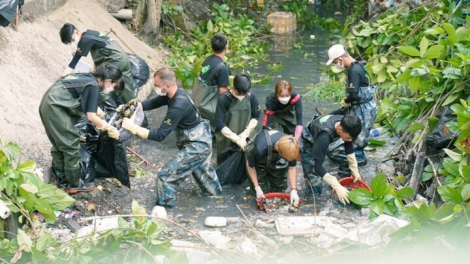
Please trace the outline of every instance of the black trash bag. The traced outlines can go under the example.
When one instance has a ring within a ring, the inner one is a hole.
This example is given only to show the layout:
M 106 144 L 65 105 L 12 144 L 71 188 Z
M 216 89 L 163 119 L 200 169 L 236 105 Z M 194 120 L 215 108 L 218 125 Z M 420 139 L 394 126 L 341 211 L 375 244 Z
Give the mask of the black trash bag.
M 145 84 L 148 80 L 150 75 L 149 67 L 145 60 L 138 56 L 134 54 L 128 54 L 131 66 L 131 74 L 134 81 L 134 86 L 136 89 L 136 96 L 139 88 Z
M 81 119 L 79 121 L 75 126 L 78 130 L 79 132 L 80 144 L 81 148 L 85 149 L 88 153 L 92 154 L 96 152 L 98 150 L 100 141 L 100 133 L 98 129 L 90 122 L 88 120 L 86 116 L 87 115 L 82 115 Z
M 96 176 L 97 178 L 106 177 L 114 177 L 118 179 L 121 183 L 121 184 L 130 188 L 130 183 L 128 170 L 128 166 L 126 158 L 126 152 L 122 142 L 110 138 L 106 135 L 102 135 L 98 151 L 93 155 L 96 162 L 95 166 Z
M 455 134 L 448 128 L 447 124 L 450 122 L 457 122 L 457 117 L 449 107 L 446 107 L 441 115 L 436 115 L 439 119 L 438 125 L 431 132 L 427 137 L 426 142 L 427 146 L 439 150 L 452 146 L 460 135 L 459 134 Z
M 246 164 L 245 153 L 237 146 L 233 146 L 235 147 L 228 148 L 222 152 L 222 160 L 224 160 L 221 165 L 217 168 L 216 172 L 220 182 L 222 186 L 240 184 L 248 178 L 248 174 L 246 168 Z
M 24 3 L 24 0 L 0 0 L 0 26 L 7 27 L 13 20 L 16 14 L 17 8 L 19 7 L 21 11 L 21 7 Z
M 81 175 L 79 183 L 79 188 L 90 187 L 94 186 L 95 176 L 95 162 L 93 158 L 92 159 L 92 154 L 87 151 L 83 145 L 81 145 L 80 152 L 80 161 Z

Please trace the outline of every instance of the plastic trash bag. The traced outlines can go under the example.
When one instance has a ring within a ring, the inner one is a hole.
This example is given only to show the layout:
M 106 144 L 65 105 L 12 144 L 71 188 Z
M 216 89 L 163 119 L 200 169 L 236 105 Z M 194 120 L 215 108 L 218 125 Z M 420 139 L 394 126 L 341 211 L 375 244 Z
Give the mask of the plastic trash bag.
M 95 168 L 96 172 L 96 177 L 112 177 L 116 178 L 125 186 L 130 187 L 130 183 L 128 170 L 128 166 L 126 156 L 126 152 L 122 142 L 110 138 L 105 134 L 101 139 L 98 150 L 93 156 L 96 162 Z
M 455 134 L 450 130 L 448 125 L 452 122 L 457 122 L 457 117 L 449 107 L 446 107 L 441 115 L 438 115 L 439 119 L 438 125 L 433 129 L 426 139 L 426 145 L 437 150 L 438 150 L 452 146 L 456 140 L 459 136 L 459 134 Z
M 90 123 L 85 114 L 80 119 L 74 126 L 78 129 L 80 141 L 80 160 L 79 162 L 81 170 L 81 175 L 79 183 L 79 187 L 90 186 L 94 185 L 95 175 L 95 163 L 92 156 L 98 149 L 99 144 L 100 140 L 100 133 L 93 124 Z
M 221 165 L 217 168 L 216 172 L 220 182 L 223 186 L 227 185 L 240 184 L 248 178 L 248 174 L 246 170 L 246 163 L 245 154 L 238 146 L 234 146 L 223 151 L 222 154 L 224 160 Z
M 92 159 L 92 154 L 87 151 L 84 147 L 80 147 L 80 161 L 81 175 L 79 183 L 79 188 L 82 188 L 86 186 L 94 186 L 95 176 L 95 162 L 93 158 Z
M 128 54 L 131 66 L 131 74 L 134 81 L 134 87 L 136 87 L 136 96 L 137 94 L 138 88 L 142 86 L 146 83 L 150 76 L 149 67 L 145 60 L 138 56 L 134 54 Z

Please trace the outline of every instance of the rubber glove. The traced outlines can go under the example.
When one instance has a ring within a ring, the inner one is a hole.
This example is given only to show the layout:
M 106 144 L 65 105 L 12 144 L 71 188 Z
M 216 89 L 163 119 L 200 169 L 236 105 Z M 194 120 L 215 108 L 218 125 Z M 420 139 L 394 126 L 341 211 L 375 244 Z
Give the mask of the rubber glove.
M 120 135 L 117 129 L 109 124 L 105 122 L 104 122 L 98 127 L 97 128 L 102 131 L 107 132 L 109 137 L 114 139 L 117 140 L 118 140 Z
M 349 204 L 348 194 L 348 190 L 338 182 L 338 180 L 333 176 L 327 173 L 323 178 L 324 181 L 330 185 L 337 195 L 341 203 L 345 204 L 347 203 Z
M 238 135 L 241 138 L 245 139 L 249 137 L 251 133 L 256 127 L 258 123 L 258 120 L 254 119 L 251 119 L 248 124 L 244 131 Z
M 97 109 L 97 113 L 96 113 L 99 118 L 102 119 L 106 116 L 106 114 L 99 106 Z
M 361 180 L 361 177 L 359 173 L 357 160 L 354 152 L 350 154 L 346 155 L 347 157 L 349 169 L 351 170 L 352 175 L 354 178 L 354 182 L 356 182 L 359 180 Z
M 300 198 L 299 197 L 296 189 L 292 189 L 290 195 L 290 200 L 291 204 L 292 204 L 297 207 L 299 203 Z
M 149 130 L 145 128 L 139 126 L 135 124 L 128 118 L 124 118 L 122 124 L 122 128 L 123 128 L 127 130 L 133 134 L 145 139 L 147 139 L 149 134 Z
M 233 142 L 235 143 L 243 150 L 245 149 L 247 142 L 246 144 L 246 139 L 244 139 L 240 137 L 233 132 L 226 126 L 221 130 L 221 132 L 222 134 Z
M 240 148 L 242 151 L 246 151 L 245 150 L 247 143 L 246 139 L 241 138 L 235 142 Z
M 295 128 L 294 137 L 298 140 L 301 135 L 303 130 L 303 126 L 299 125 L 298 124 Z
M 121 113 L 125 107 L 125 106 L 129 106 L 133 105 L 140 106 L 143 110 L 141 103 L 138 99 L 131 99 L 127 104 L 123 104 L 116 108 L 116 112 L 119 113 Z
M 347 108 L 351 107 L 351 104 L 350 103 L 346 103 L 345 100 L 347 98 L 343 98 L 340 103 L 340 106 L 343 108 Z
M 260 186 L 256 186 L 258 187 L 255 187 L 256 194 L 256 198 L 258 199 L 263 198 L 265 198 L 265 196 Z

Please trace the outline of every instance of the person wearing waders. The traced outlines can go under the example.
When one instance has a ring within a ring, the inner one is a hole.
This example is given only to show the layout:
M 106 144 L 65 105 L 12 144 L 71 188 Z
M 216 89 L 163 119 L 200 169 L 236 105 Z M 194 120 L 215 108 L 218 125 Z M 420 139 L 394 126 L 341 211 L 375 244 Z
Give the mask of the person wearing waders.
M 165 106 L 169 106 L 167 112 L 159 128 L 149 130 L 134 124 L 131 119 L 125 118 L 121 126 L 134 134 L 144 139 L 148 139 L 158 141 L 162 141 L 169 135 L 171 131 L 175 131 L 177 147 L 179 148 L 179 152 L 166 164 L 161 169 L 157 175 L 157 199 L 156 204 L 171 207 L 175 205 L 176 201 L 176 189 L 189 175 L 193 175 L 193 177 L 205 194 L 214 195 L 218 195 L 222 193 L 222 188 L 214 168 L 210 164 L 212 153 L 212 139 L 209 122 L 201 117 L 184 89 L 177 87 L 175 74 L 172 69 L 165 67 L 156 71 L 154 75 L 154 83 L 157 96 L 142 102 L 139 102 L 145 111 Z
M 127 54 L 118 43 L 106 35 L 94 30 L 88 30 L 85 32 L 80 32 L 73 24 L 65 23 L 61 29 L 60 32 L 61 41 L 65 44 L 70 44 L 77 47 L 76 51 L 69 65 L 69 67 L 66 73 L 70 73 L 75 68 L 81 57 L 86 57 L 90 52 L 96 69 L 97 68 L 104 63 L 115 66 L 121 70 L 124 88 L 121 94 L 119 94 L 121 100 L 116 100 L 118 105 L 122 103 L 126 103 L 135 98 L 136 96 L 131 71 L 131 66 L 129 58 Z
M 277 82 L 275 87 L 275 91 L 266 98 L 264 115 L 263 120 L 263 126 L 267 126 L 279 131 L 283 131 L 285 134 L 294 135 L 297 140 L 300 136 L 303 130 L 302 113 L 303 115 L 301 95 L 293 91 L 290 83 L 284 79 Z
M 299 144 L 293 135 L 287 135 L 280 131 L 263 128 L 254 138 L 250 140 L 246 147 L 246 164 L 251 190 L 255 190 L 256 198 L 260 199 L 265 197 L 264 193 L 279 192 L 285 192 L 287 188 L 287 184 L 286 177 L 289 182 L 291 188 L 290 197 L 291 204 L 298 207 L 299 199 L 297 191 L 297 185 L 296 160 L 299 154 Z
M 355 115 L 328 115 L 315 118 L 303 130 L 302 135 L 299 140 L 301 161 L 304 175 L 304 179 L 308 181 L 306 188 L 316 194 L 321 194 L 322 190 L 322 179 L 332 187 L 339 199 L 344 204 L 349 203 L 347 189 L 340 185 L 336 177 L 328 173 L 323 166 L 326 155 L 334 161 L 336 153 L 331 151 L 329 147 L 335 140 L 342 139 L 344 142 L 344 151 L 348 157 L 348 165 L 355 182 L 361 179 L 359 172 L 352 141 L 361 133 L 361 121 L 359 117 Z
M 233 89 L 232 89 L 221 94 L 218 100 L 216 114 L 216 129 L 217 163 L 219 166 L 224 161 L 222 158 L 222 152 L 227 149 L 237 144 L 243 151 L 247 144 L 247 139 L 258 124 L 258 120 L 261 112 L 259 104 L 256 95 L 251 92 L 251 80 L 249 75 L 245 74 L 235 75 Z
M 103 132 L 107 132 L 109 137 L 118 140 L 119 136 L 118 130 L 99 117 L 105 115 L 98 106 L 100 96 L 100 92 L 106 94 L 113 92 L 121 81 L 122 75 L 119 69 L 110 65 L 102 64 L 96 69 L 95 73 L 76 73 L 67 75 L 60 78 L 46 91 L 40 103 L 39 110 L 40 116 L 49 140 L 52 145 L 51 151 L 52 159 L 52 172 L 58 181 L 58 186 L 66 186 L 68 193 L 86 192 L 91 191 L 94 187 L 94 183 L 86 183 L 81 180 L 82 173 L 80 165 L 80 145 L 79 132 L 75 126 L 84 112 L 90 122 Z
M 337 69 L 347 69 L 346 94 L 347 96 L 341 100 L 340 105 L 346 114 L 356 114 L 361 120 L 362 130 L 354 142 L 354 148 L 355 156 L 359 165 L 362 166 L 367 164 L 367 158 L 364 149 L 368 144 L 369 134 L 375 122 L 377 115 L 377 106 L 375 98 L 377 86 L 371 85 L 366 75 L 366 71 L 364 65 L 352 58 L 344 46 L 340 44 L 335 44 L 328 51 L 329 59 L 326 64 L 334 63 Z M 343 142 L 337 141 L 335 148 L 336 155 L 334 155 L 336 163 L 340 164 L 339 171 L 340 176 L 344 177 L 352 175 L 346 164 L 353 157 L 345 154 L 341 146 Z

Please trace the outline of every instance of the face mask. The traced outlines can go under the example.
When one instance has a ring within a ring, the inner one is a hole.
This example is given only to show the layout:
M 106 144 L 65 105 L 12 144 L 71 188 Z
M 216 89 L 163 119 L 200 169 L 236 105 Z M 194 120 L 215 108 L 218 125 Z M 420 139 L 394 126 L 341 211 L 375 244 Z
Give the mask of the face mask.
M 155 87 L 155 91 L 158 96 L 166 96 L 167 94 L 167 93 L 162 91 L 162 88 L 159 87 Z
M 284 105 L 288 103 L 291 97 L 290 96 L 288 97 L 278 97 L 279 102 Z
M 246 96 L 247 95 L 238 96 L 240 95 L 234 95 L 235 98 L 237 98 L 237 100 L 242 101 Z
M 340 70 L 346 69 L 345 68 L 343 64 L 341 59 L 341 63 L 339 63 L 339 62 L 335 64 L 335 67 Z
M 111 93 L 114 89 L 113 87 L 109 87 L 104 89 L 103 89 L 102 93 L 107 94 Z
M 78 46 L 79 41 L 72 41 L 71 44 L 73 46 Z

